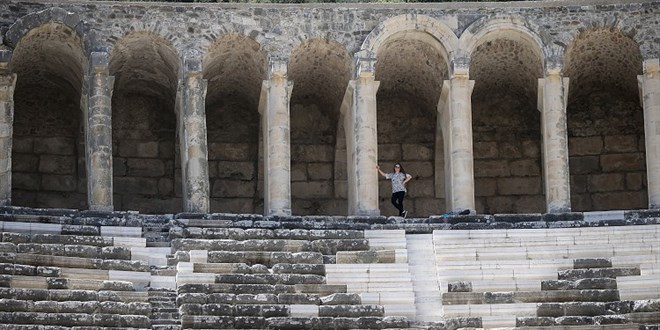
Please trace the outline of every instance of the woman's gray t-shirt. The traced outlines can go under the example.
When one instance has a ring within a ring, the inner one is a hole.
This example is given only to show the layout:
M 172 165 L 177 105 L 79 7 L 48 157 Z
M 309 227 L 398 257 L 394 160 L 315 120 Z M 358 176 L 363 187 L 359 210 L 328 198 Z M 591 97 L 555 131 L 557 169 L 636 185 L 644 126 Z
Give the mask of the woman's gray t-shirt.
M 396 172 L 392 173 L 386 173 L 385 178 L 392 181 L 392 192 L 394 193 L 402 191 L 406 191 L 405 187 L 403 183 L 408 176 L 410 176 L 409 174 L 405 174 L 401 172 L 397 173 Z

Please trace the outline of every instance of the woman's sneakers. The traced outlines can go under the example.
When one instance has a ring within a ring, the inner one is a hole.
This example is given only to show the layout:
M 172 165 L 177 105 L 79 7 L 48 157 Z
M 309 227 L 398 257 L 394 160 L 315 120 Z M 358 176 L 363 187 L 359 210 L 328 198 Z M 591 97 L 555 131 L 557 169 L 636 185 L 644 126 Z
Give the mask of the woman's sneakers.
M 407 216 L 408 212 L 409 211 L 405 210 L 403 211 L 401 216 L 405 219 Z

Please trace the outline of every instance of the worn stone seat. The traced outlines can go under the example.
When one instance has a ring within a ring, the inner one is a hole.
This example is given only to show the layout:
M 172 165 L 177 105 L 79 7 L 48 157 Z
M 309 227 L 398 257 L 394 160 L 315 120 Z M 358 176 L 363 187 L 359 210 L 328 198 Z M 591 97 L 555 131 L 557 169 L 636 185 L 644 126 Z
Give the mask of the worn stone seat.
M 131 315 L 111 314 L 93 313 L 95 314 L 77 313 L 39 312 L 0 312 L 0 324 L 32 324 L 49 325 L 72 326 L 92 326 L 115 327 L 149 328 L 151 325 L 149 317 L 144 315 Z
M 102 291 L 88 290 L 38 289 L 16 288 L 0 288 L 0 299 L 12 299 L 30 301 L 57 301 L 61 302 L 68 301 L 98 301 L 100 302 L 111 301 L 128 303 L 133 302 L 146 302 L 149 296 L 147 292 L 127 291 Z
M 13 275 L 6 279 L 6 287 L 23 288 L 56 289 L 83 290 L 93 290 L 97 291 L 101 290 L 124 291 L 131 291 L 135 290 L 133 283 L 128 281 L 95 280 L 85 279 L 75 279 L 55 277 L 42 277 L 15 275 Z
M 360 239 L 365 238 L 364 232 L 359 230 L 318 230 L 296 229 L 260 229 L 252 228 L 248 229 L 236 228 L 227 228 L 177 227 L 170 228 L 171 237 L 212 239 L 247 240 L 254 239 L 258 240 L 269 239 L 304 240 L 309 241 L 323 239 Z
M 574 302 L 607 302 L 619 300 L 619 295 L 617 290 L 605 289 L 607 290 L 567 290 L 545 291 L 525 291 L 503 292 L 447 292 L 442 294 L 443 305 L 466 304 L 491 304 L 532 303 L 555 302 L 573 301 Z
M 335 254 L 339 251 L 362 251 L 369 250 L 369 244 L 367 240 L 363 239 L 320 239 L 309 241 L 303 240 L 281 239 L 274 238 L 270 239 L 254 239 L 240 240 L 218 239 L 193 239 L 186 238 L 182 239 L 174 239 L 171 244 L 173 251 L 207 250 L 210 251 L 268 251 L 291 252 L 302 252 L 306 251 L 327 254 Z
M 325 284 L 325 277 L 318 275 L 292 274 L 220 274 L 215 276 L 215 283 L 246 284 L 283 284 L 287 285 L 302 284 Z
M 151 313 L 151 306 L 149 303 L 137 302 L 123 303 L 125 302 L 107 301 L 102 302 L 96 301 L 29 301 L 13 299 L 0 299 L 0 312 L 31 312 L 54 313 L 82 313 L 91 314 L 95 313 L 110 314 L 135 315 L 145 315 L 149 316 Z
M 232 251 L 208 251 L 206 263 L 237 263 L 244 262 L 250 265 L 261 264 L 270 268 L 277 264 L 285 263 L 294 264 L 323 264 L 323 254 L 318 252 L 299 252 L 295 253 L 287 252 L 269 252 L 247 251 L 234 252 Z
M 179 285 L 179 294 L 190 292 L 213 293 L 255 294 L 262 293 L 280 294 L 283 293 L 315 293 L 321 295 L 328 295 L 334 293 L 346 293 L 346 285 L 311 284 L 297 284 L 291 285 L 277 284 L 273 285 L 265 284 L 228 284 L 214 283 L 212 284 L 183 284 Z

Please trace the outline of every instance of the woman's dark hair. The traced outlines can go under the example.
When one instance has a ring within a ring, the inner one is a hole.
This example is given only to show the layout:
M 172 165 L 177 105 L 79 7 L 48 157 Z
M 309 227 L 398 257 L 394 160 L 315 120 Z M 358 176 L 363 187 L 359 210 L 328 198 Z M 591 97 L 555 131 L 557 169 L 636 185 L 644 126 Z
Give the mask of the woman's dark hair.
M 407 177 L 407 175 L 402 165 L 400 165 L 402 164 L 398 162 L 394 164 L 394 167 L 396 167 L 396 165 L 399 165 L 400 171 L 400 173 L 403 173 L 405 177 L 406 175 Z

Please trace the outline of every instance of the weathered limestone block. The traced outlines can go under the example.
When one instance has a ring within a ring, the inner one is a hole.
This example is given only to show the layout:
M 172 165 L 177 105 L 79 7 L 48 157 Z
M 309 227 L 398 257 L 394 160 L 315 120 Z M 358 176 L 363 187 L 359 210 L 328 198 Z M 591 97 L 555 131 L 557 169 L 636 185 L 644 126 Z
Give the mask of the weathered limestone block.
M 133 291 L 135 290 L 132 282 L 124 281 L 103 281 L 101 284 L 100 290 L 121 291 Z
M 0 275 L 0 288 L 6 288 L 11 286 L 11 282 L 12 276 L 10 275 Z
M 325 296 L 330 295 L 334 293 L 346 293 L 347 289 L 346 285 L 340 285 L 318 284 L 297 284 L 293 286 L 295 287 L 295 292 L 300 293 L 313 293 L 318 294 L 321 296 Z
M 318 294 L 293 293 L 283 293 L 277 295 L 277 303 L 280 304 L 290 305 L 292 304 L 301 305 L 305 304 L 318 305 L 320 304 L 320 299 Z
M 30 242 L 30 235 L 26 234 L 10 232 L 3 232 L 2 235 L 2 242 L 6 242 L 16 244 L 25 243 Z M 39 235 L 35 235 L 33 236 L 37 236 Z M 38 243 L 40 242 L 35 242 Z
M 267 320 L 267 328 L 271 329 L 288 330 L 316 329 L 319 322 L 318 318 L 314 317 L 273 317 L 268 319 Z
M 373 263 L 396 263 L 396 250 L 380 250 L 378 251 L 340 251 L 336 253 L 336 264 L 350 264 Z
M 574 264 L 573 268 L 577 269 L 584 268 L 608 268 L 612 267 L 612 262 L 608 259 L 602 259 L 597 258 L 593 259 L 578 259 L 574 260 Z
M 443 304 L 449 305 L 462 304 L 484 304 L 484 293 L 480 292 L 447 292 L 442 294 Z
M 181 320 L 181 327 L 185 329 L 186 328 L 212 328 L 229 329 L 234 328 L 234 318 L 229 316 L 212 316 L 182 315 Z
M 541 289 L 545 291 L 546 290 L 572 290 L 595 289 L 617 289 L 617 284 L 616 279 L 608 278 L 589 278 L 587 279 L 582 279 L 574 281 L 560 280 L 549 280 L 541 282 Z
M 276 304 L 277 294 L 258 293 L 256 294 L 240 294 L 236 295 L 235 300 L 235 304 Z
M 288 264 L 280 263 L 272 266 L 272 272 L 276 274 L 304 274 L 325 275 L 325 266 L 322 264 Z
M 234 318 L 234 327 L 241 329 L 257 329 L 266 327 L 266 320 L 262 317 L 239 316 Z
M 336 293 L 326 296 L 320 298 L 321 303 L 324 305 L 356 305 L 361 304 L 361 299 L 359 294 L 355 293 Z
M 300 284 L 321 284 L 325 282 L 325 277 L 317 275 L 291 274 L 225 274 L 221 275 L 216 275 L 216 283 L 248 284 L 283 284 L 287 285 Z
M 225 311 L 218 307 L 216 308 L 209 308 L 213 310 L 210 313 L 209 311 L 205 312 L 203 311 L 203 307 L 208 305 L 195 304 L 191 303 L 180 304 L 178 310 L 181 315 L 201 315 L 232 316 L 232 311 L 230 305 L 225 305 L 211 304 L 211 306 L 226 306 Z
M 633 312 L 659 312 L 660 310 L 660 299 L 655 299 L 651 300 L 644 300 L 634 301 L 633 310 Z
M 131 260 L 131 249 L 127 247 L 112 246 L 109 246 L 101 248 L 99 257 L 103 259 L 112 259 Z
M 453 282 L 449 282 L 448 285 L 448 292 L 472 292 L 472 283 L 467 281 L 455 281 Z
M 312 251 L 319 252 L 326 255 L 330 255 L 335 254 L 339 251 L 362 251 L 369 250 L 369 245 L 368 240 L 362 239 L 321 239 L 319 240 L 315 240 L 311 242 L 310 250 Z
M 17 246 L 13 243 L 7 242 L 3 242 L 1 243 L 0 244 L 0 253 L 4 253 L 7 252 L 12 253 L 16 253 L 17 251 Z
M 588 325 L 593 324 L 593 320 L 591 317 L 581 316 L 567 316 L 565 317 L 560 317 L 555 320 L 556 324 L 559 325 L 571 326 Z
M 555 321 L 554 317 L 516 317 L 516 327 L 529 327 L 550 326 L 555 326 Z
M 319 317 L 359 317 L 378 316 L 382 317 L 384 314 L 384 310 L 383 306 L 377 305 L 323 305 L 319 307 Z
M 86 244 L 79 241 L 88 238 L 86 237 L 81 239 L 79 236 L 92 236 L 92 238 L 97 238 L 93 236 L 100 236 L 100 227 L 96 226 L 86 225 L 62 225 L 61 235 L 76 235 L 69 238 L 72 242 L 59 241 L 63 244 L 84 245 L 90 245 L 101 246 L 97 244 Z M 68 237 L 62 236 L 66 239 Z
M 12 299 L 2 298 L 0 301 L 0 312 L 21 312 L 30 311 L 31 307 L 28 301 Z
M 629 322 L 628 318 L 626 316 L 620 315 L 600 315 L 598 316 L 594 316 L 593 319 L 595 325 L 600 325 L 621 324 L 625 324 Z
M 357 319 L 357 324 L 359 328 L 372 329 L 402 328 L 406 328 L 410 327 L 410 323 L 409 318 L 394 316 L 379 318 L 381 317 L 361 317 Z
M 177 306 L 181 306 L 187 304 L 198 305 L 207 303 L 207 297 L 212 296 L 202 293 L 189 292 L 185 293 L 180 293 L 177 295 L 176 302 Z M 233 298 L 233 295 L 230 296 Z
M 588 278 L 615 278 L 621 276 L 631 276 L 640 275 L 640 269 L 635 267 L 630 267 L 626 268 L 610 268 L 588 269 L 581 269 L 563 270 L 558 272 L 558 279 L 563 280 L 576 280 Z
M 41 234 L 29 236 L 29 242 L 39 244 L 53 244 L 76 245 L 85 245 L 102 247 L 109 246 L 113 246 L 113 239 L 109 237 L 97 236 L 71 236 L 63 235 Z M 94 235 L 100 235 L 100 230 L 97 226 L 92 228 L 97 228 L 98 234 Z

